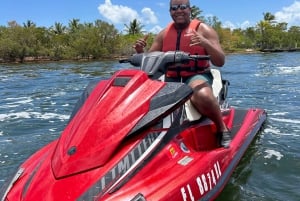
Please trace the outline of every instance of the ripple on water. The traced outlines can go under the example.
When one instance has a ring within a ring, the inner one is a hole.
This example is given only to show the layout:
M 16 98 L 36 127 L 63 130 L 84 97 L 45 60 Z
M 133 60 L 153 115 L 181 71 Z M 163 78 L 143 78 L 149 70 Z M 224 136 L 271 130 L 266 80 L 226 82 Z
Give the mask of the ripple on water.
M 299 189 L 300 177 L 299 173 L 300 165 L 300 106 L 299 102 L 300 90 L 300 81 L 299 77 L 300 67 L 300 53 L 282 53 L 278 54 L 264 54 L 228 55 L 224 68 L 222 68 L 223 78 L 230 81 L 230 85 L 228 97 L 229 104 L 238 107 L 257 107 L 265 109 L 269 114 L 263 130 L 258 136 L 255 143 L 250 147 L 229 183 L 223 200 L 258 200 L 263 201 L 276 200 L 299 200 L 300 194 Z M 0 89 L 1 93 L 0 108 L 0 184 L 27 158 L 37 150 L 59 136 L 65 125 L 76 101 L 89 81 L 103 79 L 110 76 L 114 71 L 124 67 L 117 63 L 107 62 L 57 63 L 56 62 L 44 64 L 11 65 L 6 67 L 0 66 L 1 73 L 0 78 Z

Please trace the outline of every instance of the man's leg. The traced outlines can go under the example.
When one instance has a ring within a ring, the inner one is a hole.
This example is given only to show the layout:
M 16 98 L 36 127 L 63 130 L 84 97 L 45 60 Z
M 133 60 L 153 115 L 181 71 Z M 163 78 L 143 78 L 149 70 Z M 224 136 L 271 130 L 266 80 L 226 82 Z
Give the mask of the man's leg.
M 216 98 L 214 96 L 212 92 L 211 86 L 209 84 L 202 80 L 196 80 L 189 84 L 193 88 L 194 92 L 191 98 L 191 100 L 194 105 L 198 110 L 200 113 L 209 118 L 215 123 L 217 127 L 217 131 L 220 132 L 226 131 L 226 126 L 224 122 L 223 121 L 222 116 L 219 105 Z
M 227 147 L 228 147 L 231 139 L 229 132 L 222 118 L 222 115 L 219 104 L 213 94 L 213 92 L 211 86 L 206 79 L 200 80 L 202 79 L 192 79 L 188 85 L 192 87 L 194 91 L 194 92 L 191 98 L 191 101 L 193 104 L 201 114 L 207 117 L 213 121 L 216 124 L 218 136 L 216 137 L 220 138 L 220 142 L 222 146 Z

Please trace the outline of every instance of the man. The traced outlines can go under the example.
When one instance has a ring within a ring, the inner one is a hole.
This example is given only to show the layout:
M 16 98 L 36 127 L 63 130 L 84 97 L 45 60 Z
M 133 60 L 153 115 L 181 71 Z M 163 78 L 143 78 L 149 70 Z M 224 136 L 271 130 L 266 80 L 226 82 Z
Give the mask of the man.
M 212 64 L 219 67 L 223 66 L 225 61 L 225 55 L 220 45 L 217 33 L 209 26 L 197 20 L 190 20 L 191 10 L 189 0 L 170 0 L 170 14 L 173 20 L 169 25 L 158 34 L 154 40 L 152 45 L 149 50 L 149 52 L 156 51 L 172 51 L 179 50 L 191 53 L 191 54 L 210 55 Z M 209 118 L 216 124 L 217 130 L 217 136 L 221 146 L 228 147 L 231 139 L 229 131 L 223 121 L 219 105 L 216 98 L 214 97 L 211 86 L 213 78 L 207 69 L 202 72 L 199 71 L 195 72 L 187 71 L 177 72 L 174 70 L 166 73 L 166 77 L 173 78 L 179 77 L 195 90 L 190 100 L 201 114 Z M 137 40 L 134 47 L 137 53 L 141 53 L 145 51 L 143 49 L 146 45 L 146 38 Z M 208 68 L 210 63 L 203 61 L 200 65 Z

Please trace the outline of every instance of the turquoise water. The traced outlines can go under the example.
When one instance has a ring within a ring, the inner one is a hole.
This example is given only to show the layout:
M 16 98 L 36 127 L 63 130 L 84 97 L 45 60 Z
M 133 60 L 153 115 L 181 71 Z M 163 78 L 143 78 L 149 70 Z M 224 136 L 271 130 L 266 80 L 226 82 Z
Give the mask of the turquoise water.
M 300 178 L 300 88 L 300 53 L 292 53 L 258 54 L 236 55 L 228 55 L 226 64 L 222 70 L 224 78 L 231 82 L 228 97 L 230 105 L 237 107 L 258 107 L 266 109 L 268 113 L 268 118 L 263 129 L 249 148 L 218 200 L 259 200 L 263 201 L 272 200 L 299 200 L 300 196 L 299 188 Z M 93 62 L 71 63 L 64 62 L 56 63 L 22 64 L 12 64 L 8 65 L 0 64 L 0 187 L 23 161 L 40 148 L 58 137 L 65 126 L 73 107 L 85 86 L 92 80 L 105 79 L 118 69 L 131 67 L 127 64 L 121 64 L 113 62 Z

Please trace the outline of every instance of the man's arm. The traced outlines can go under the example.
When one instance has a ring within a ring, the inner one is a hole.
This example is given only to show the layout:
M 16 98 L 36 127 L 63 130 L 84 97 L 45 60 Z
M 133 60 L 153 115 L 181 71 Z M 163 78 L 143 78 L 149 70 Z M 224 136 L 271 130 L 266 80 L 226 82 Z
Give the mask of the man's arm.
M 149 52 L 158 51 L 162 51 L 163 41 L 164 30 L 160 31 L 156 37 L 155 37 L 153 42 L 149 50 Z M 145 37 L 141 39 L 138 39 L 133 47 L 136 51 L 138 53 L 142 53 L 144 52 L 144 48 L 147 44 L 146 40 L 148 39 Z
M 160 31 L 162 32 L 159 32 L 157 36 L 155 37 L 151 47 L 150 46 L 149 52 L 158 51 L 162 51 L 163 44 L 164 30 Z
M 218 36 L 215 30 L 211 27 L 203 23 L 201 23 L 197 31 L 194 31 L 193 35 L 191 38 L 191 46 L 195 45 L 199 45 L 206 49 L 207 54 L 211 56 L 211 62 L 216 66 L 220 67 L 224 65 L 225 61 L 225 55 L 221 47 Z

